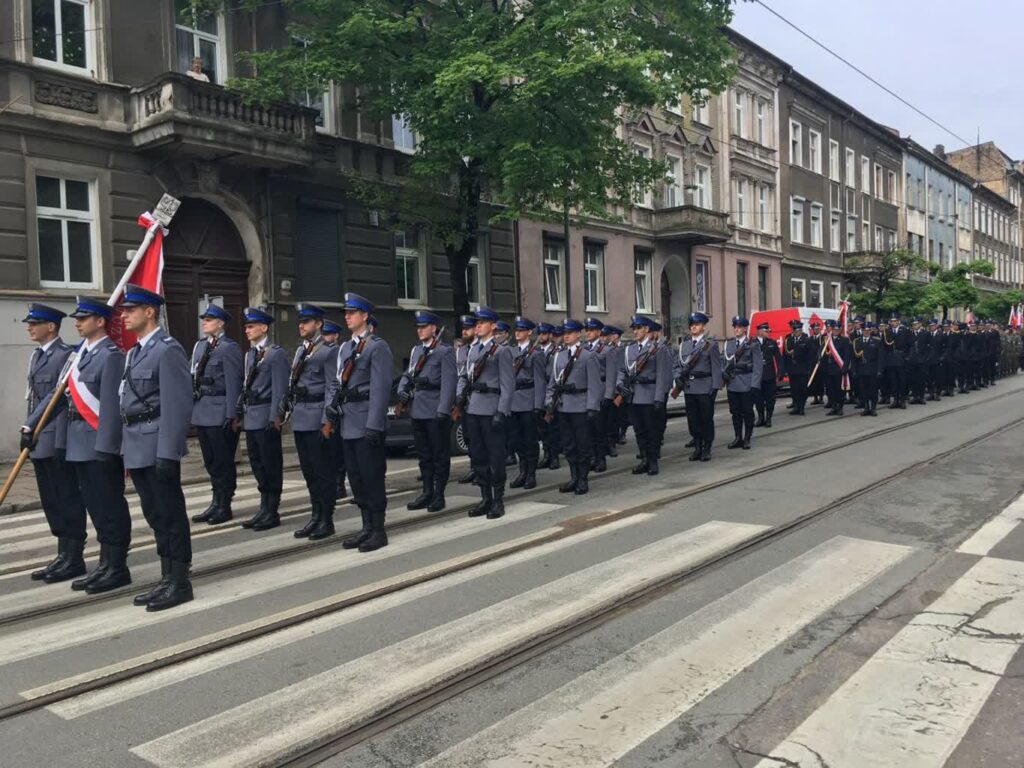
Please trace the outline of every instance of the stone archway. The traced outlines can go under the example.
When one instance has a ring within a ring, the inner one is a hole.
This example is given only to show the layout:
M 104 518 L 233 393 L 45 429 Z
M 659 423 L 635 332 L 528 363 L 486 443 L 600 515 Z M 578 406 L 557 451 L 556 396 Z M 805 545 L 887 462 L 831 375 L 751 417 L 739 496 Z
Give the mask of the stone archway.
M 672 254 L 665 259 L 661 277 L 662 293 L 662 320 L 666 333 L 671 339 L 678 340 L 687 330 L 687 319 L 692 307 L 690 276 L 688 265 L 688 257 Z
M 206 296 L 222 296 L 224 305 L 233 317 L 226 332 L 235 339 L 240 338 L 240 316 L 250 297 L 249 284 L 250 264 L 241 235 L 231 219 L 220 207 L 206 200 L 194 197 L 184 197 L 171 225 L 171 234 L 165 241 L 164 281 L 169 332 L 189 349 L 198 337 L 198 309 Z

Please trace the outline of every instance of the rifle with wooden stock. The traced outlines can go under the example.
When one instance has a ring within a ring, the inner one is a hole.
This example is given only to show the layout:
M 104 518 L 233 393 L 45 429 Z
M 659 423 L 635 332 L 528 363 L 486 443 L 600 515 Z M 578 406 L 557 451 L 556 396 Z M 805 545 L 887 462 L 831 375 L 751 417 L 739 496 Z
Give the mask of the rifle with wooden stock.
M 681 380 L 675 383 L 670 395 L 673 400 L 677 399 L 683 390 L 683 382 L 696 365 L 705 351 L 710 349 L 711 344 L 705 336 L 699 349 L 692 351 L 685 361 L 683 361 L 683 371 Z
M 657 350 L 657 343 L 652 343 L 650 347 L 641 354 L 636 361 L 632 373 L 626 366 L 626 372 L 622 384 L 618 386 L 618 391 L 613 399 L 613 404 L 618 408 L 627 400 L 631 400 L 634 393 L 634 389 L 636 381 L 645 368 L 647 363 Z M 623 357 L 624 361 L 628 350 L 623 350 Z
M 335 423 L 339 422 L 341 417 L 341 408 L 348 397 L 348 384 L 354 372 L 355 364 L 363 352 L 370 335 L 366 334 L 359 342 L 350 357 L 346 360 L 339 378 L 340 386 L 325 411 L 328 418 L 322 430 L 325 437 L 330 438 L 334 428 Z
M 571 373 L 576 361 L 583 350 L 582 344 L 580 344 L 568 361 L 565 368 L 561 372 L 555 385 L 551 403 L 545 408 L 544 420 L 549 424 L 553 422 L 557 408 L 563 394 L 567 391 L 565 383 Z M 575 391 L 575 384 L 574 389 L 569 392 Z
M 488 360 L 497 352 L 499 345 L 495 340 L 488 351 L 477 360 L 473 367 L 471 376 L 467 378 L 467 385 L 464 390 L 456 399 L 451 412 L 452 419 L 456 422 L 460 420 L 462 414 L 468 407 L 471 395 L 477 379 L 482 373 Z
M 428 358 L 440 342 L 445 328 L 443 326 L 432 339 L 430 345 L 426 347 L 424 352 L 417 361 L 415 367 L 408 371 L 410 378 L 410 390 L 400 393 L 398 402 L 395 407 L 395 413 L 396 417 L 401 417 L 407 409 L 409 405 L 414 397 L 414 390 L 416 382 L 426 364 Z

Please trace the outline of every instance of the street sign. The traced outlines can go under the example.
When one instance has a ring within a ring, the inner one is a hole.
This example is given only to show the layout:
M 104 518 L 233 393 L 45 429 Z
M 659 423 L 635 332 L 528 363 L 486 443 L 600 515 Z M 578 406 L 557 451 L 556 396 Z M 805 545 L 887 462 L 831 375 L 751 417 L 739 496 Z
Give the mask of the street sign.
M 153 216 L 162 226 L 167 227 L 180 206 L 181 201 L 167 194 L 164 194 L 154 209 Z

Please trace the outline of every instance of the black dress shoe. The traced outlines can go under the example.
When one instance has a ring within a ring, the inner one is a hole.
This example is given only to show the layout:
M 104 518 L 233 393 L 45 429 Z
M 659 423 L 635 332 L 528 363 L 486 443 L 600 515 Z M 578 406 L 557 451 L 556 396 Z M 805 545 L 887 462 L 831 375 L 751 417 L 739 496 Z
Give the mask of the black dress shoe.
M 433 495 L 434 494 L 423 491 L 406 505 L 408 510 L 414 510 L 425 509 L 430 505 Z
M 743 441 L 741 437 L 737 437 L 727 445 L 727 449 L 734 449 L 741 448 L 743 444 Z
M 468 511 L 467 516 L 470 517 L 479 517 L 487 515 L 491 508 L 492 502 L 489 497 L 481 500 L 475 507 Z

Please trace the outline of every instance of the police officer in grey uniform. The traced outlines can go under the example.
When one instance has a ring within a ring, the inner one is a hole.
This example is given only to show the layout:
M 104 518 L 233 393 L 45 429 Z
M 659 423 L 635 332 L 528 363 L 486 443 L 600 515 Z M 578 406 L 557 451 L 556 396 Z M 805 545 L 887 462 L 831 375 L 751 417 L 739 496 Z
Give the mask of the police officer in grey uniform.
M 244 356 L 243 384 L 236 410 L 235 428 L 244 429 L 250 464 L 260 492 L 260 506 L 258 512 L 243 524 L 243 528 L 259 531 L 268 530 L 280 525 L 279 508 L 283 485 L 283 463 L 281 433 L 283 422 L 279 409 L 287 394 L 290 369 L 286 353 L 279 345 L 271 343 L 268 333 L 274 319 L 270 314 L 258 308 L 249 307 L 244 310 L 244 331 L 251 347 Z
M 231 520 L 233 516 L 231 504 L 237 485 L 236 457 L 239 433 L 232 427 L 243 378 L 243 355 L 237 343 L 225 335 L 224 326 L 231 318 L 230 314 L 220 306 L 210 303 L 200 316 L 203 337 L 193 348 L 191 363 L 194 402 L 191 423 L 196 427 L 205 468 L 211 478 L 212 496 L 210 505 L 202 512 L 192 517 L 193 522 L 215 525 Z
M 565 493 L 586 494 L 589 489 L 588 476 L 591 468 L 593 445 L 593 425 L 598 416 L 605 383 L 600 380 L 600 364 L 597 353 L 587 348 L 581 337 L 584 326 L 578 320 L 568 319 L 563 322 L 565 347 L 555 355 L 549 374 L 545 405 L 549 413 L 558 412 L 563 446 L 570 468 L 570 481 L 560 486 L 559 491 Z
M 589 420 L 591 447 L 591 470 L 598 474 L 607 471 L 606 458 L 608 454 L 605 419 L 605 409 L 603 405 L 610 371 L 613 379 L 617 373 L 613 363 L 609 369 L 609 362 L 614 357 L 603 336 L 604 324 L 599 318 L 589 317 L 584 321 L 585 346 L 598 360 L 602 389 L 599 401 L 599 411 L 596 418 Z
M 22 450 L 29 448 L 41 504 L 50 530 L 58 542 L 57 556 L 42 569 L 32 572 L 31 579 L 53 583 L 74 578 L 83 574 L 86 569 L 82 554 L 86 537 L 85 508 L 78 487 L 75 470 L 65 461 L 66 413 L 55 413 L 35 440 L 32 434 L 49 402 L 72 350 L 58 335 L 64 313 L 46 305 L 32 303 L 23 322 L 27 324 L 29 337 L 38 345 L 31 356 L 28 369 L 27 404 L 27 419 L 21 429 L 20 446 Z
M 731 320 L 735 336 L 726 342 L 724 357 L 723 380 L 727 382 L 727 394 L 734 432 L 734 439 L 727 447 L 731 449 L 740 448 L 749 449 L 754 426 L 754 403 L 755 393 L 759 392 L 763 367 L 760 342 L 748 338 L 749 319 L 741 316 L 736 316 Z
M 460 337 L 455 343 L 456 365 L 457 382 L 464 375 L 470 349 L 476 341 L 475 327 L 476 319 L 473 314 L 460 315 L 459 321 Z M 471 464 L 467 472 L 458 478 L 458 484 L 467 484 L 475 482 L 475 474 Z M 467 452 L 471 453 L 469 446 L 469 437 L 463 424 L 462 436 L 467 448 Z
M 337 363 L 336 348 L 325 343 L 321 333 L 325 312 L 319 306 L 309 303 L 299 303 L 296 308 L 298 317 L 298 330 L 301 342 L 293 358 L 285 397 L 279 408 L 278 415 L 283 421 L 291 420 L 293 436 L 303 477 L 306 483 L 311 505 L 311 518 L 306 524 L 294 532 L 295 538 L 323 539 L 335 533 L 333 520 L 336 497 L 336 464 L 333 441 L 320 433 L 323 423 L 327 383 L 335 377 Z
M 137 335 L 138 340 L 127 355 L 120 388 L 120 412 L 123 424 L 122 449 L 125 464 L 139 497 L 145 518 L 154 532 L 162 573 L 161 582 L 147 593 L 135 597 L 135 605 L 146 605 L 147 611 L 160 611 L 192 600 L 193 594 L 189 574 L 192 552 L 188 518 L 181 483 L 180 461 L 187 452 L 186 441 L 193 402 L 188 358 L 183 348 L 158 325 L 162 296 L 129 283 L 125 289 L 122 307 L 125 329 Z
M 124 463 L 121 456 L 122 428 L 119 407 L 119 386 L 124 369 L 125 355 L 107 336 L 107 326 L 113 314 L 113 307 L 99 300 L 78 296 L 76 309 L 71 315 L 76 320 L 76 328 L 84 340 L 80 347 L 67 394 L 67 461 L 75 469 L 79 488 L 100 543 L 99 564 L 86 577 L 72 581 L 72 589 L 94 594 L 109 591 L 132 583 L 127 561 L 131 535 L 131 519 L 125 495 Z
M 545 419 L 538 419 L 538 432 L 544 453 L 538 464 L 538 468 L 556 469 L 560 467 L 559 455 L 561 448 L 557 422 L 548 423 Z M 542 322 L 537 325 L 537 346 L 544 355 L 545 389 L 547 373 L 550 369 L 552 360 L 559 347 L 558 343 L 554 338 L 555 326 L 549 323 Z
M 340 433 L 334 432 L 330 441 L 332 445 L 331 449 L 335 458 L 336 468 L 336 486 L 335 497 L 336 501 L 347 497 L 346 476 L 344 458 L 344 453 L 341 443 Z M 337 349 L 341 343 L 342 328 L 337 323 L 325 319 L 321 333 L 326 346 L 333 347 L 336 366 Z
M 717 341 L 706 332 L 707 315 L 701 312 L 694 312 L 689 317 L 690 338 L 682 342 L 675 362 L 673 374 L 677 391 L 685 392 L 685 405 L 689 432 L 694 442 L 694 450 L 690 457 L 691 461 L 709 461 L 715 435 L 714 422 L 715 399 L 722 385 L 723 359 Z
M 622 350 L 618 343 L 622 333 L 620 328 L 605 324 L 601 331 L 601 339 L 604 344 L 606 357 L 605 386 L 601 407 L 602 417 L 605 430 L 604 439 L 604 445 L 606 456 L 617 457 L 618 453 L 616 445 L 619 431 L 620 415 L 620 409 L 615 408 L 613 402 L 618 371 L 622 364 L 621 359 Z
M 635 315 L 630 322 L 636 340 L 623 350 L 621 366 L 617 374 L 616 395 L 622 397 L 622 406 L 628 405 L 641 462 L 632 470 L 633 474 L 659 474 L 660 446 L 659 413 L 665 410 L 673 374 L 664 364 L 659 347 L 650 336 L 655 321 L 642 315 Z
M 445 493 L 450 474 L 451 414 L 457 382 L 455 350 L 441 339 L 441 320 L 434 312 L 418 311 L 414 314 L 419 342 L 411 351 L 408 367 L 401 378 L 398 387 L 399 408 L 410 411 L 415 448 L 417 453 L 422 485 L 422 492 L 406 505 L 409 510 L 426 509 L 431 513 L 445 509 Z
M 482 306 L 475 312 L 477 343 L 471 347 L 463 376 L 459 380 L 456 404 L 464 420 L 464 430 L 468 433 L 471 458 L 477 482 L 481 489 L 481 502 L 467 514 L 471 517 L 486 516 L 490 519 L 496 519 L 504 515 L 504 489 L 506 478 L 506 420 L 510 415 L 514 389 L 512 353 L 508 346 L 499 344 L 494 335 L 499 317 L 493 309 Z
M 346 326 L 353 336 L 339 348 L 335 377 L 328 383 L 323 431 L 328 439 L 336 428 L 340 428 L 345 459 L 355 501 L 362 514 L 362 528 L 357 534 L 344 540 L 343 547 L 369 553 L 388 544 L 385 526 L 387 500 L 385 488 L 386 462 L 384 441 L 392 382 L 392 353 L 388 344 L 371 332 L 369 322 L 374 306 L 368 299 L 353 293 L 346 293 L 344 306 Z
M 543 414 L 546 385 L 546 356 L 539 346 L 539 340 L 530 340 L 537 326 L 530 320 L 520 316 L 514 321 L 515 343 L 513 350 L 513 374 L 515 385 L 508 428 L 514 449 L 519 457 L 519 473 L 509 484 L 510 488 L 536 488 L 536 473 L 539 456 L 539 439 L 538 422 Z

